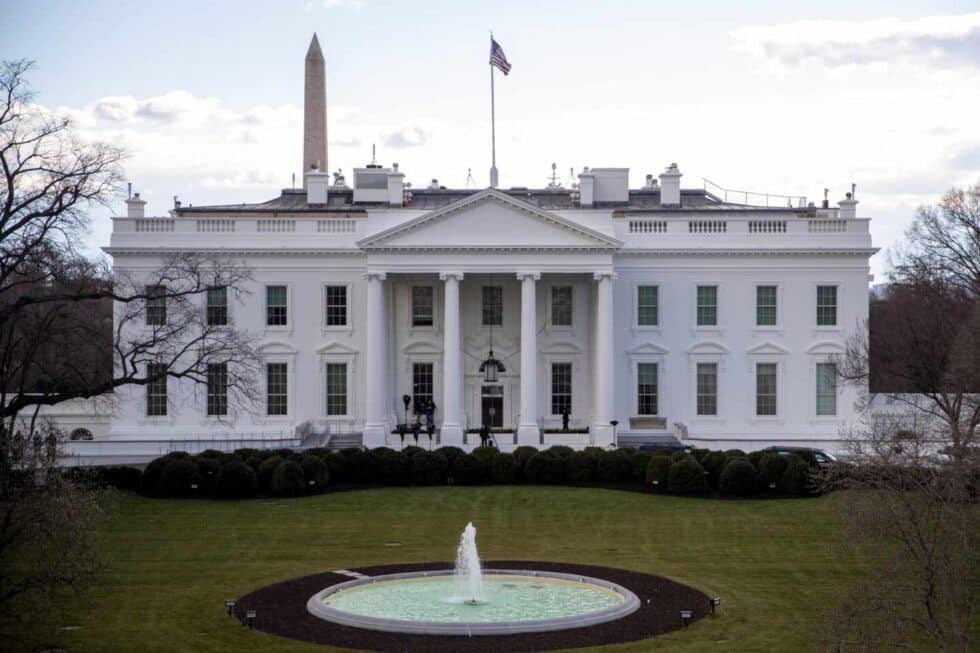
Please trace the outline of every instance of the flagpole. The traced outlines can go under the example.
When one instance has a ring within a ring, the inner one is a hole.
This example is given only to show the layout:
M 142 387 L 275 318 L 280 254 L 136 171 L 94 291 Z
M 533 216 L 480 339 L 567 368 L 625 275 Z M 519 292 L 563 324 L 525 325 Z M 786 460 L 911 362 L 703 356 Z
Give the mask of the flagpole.
M 495 189 L 498 185 L 498 172 L 496 167 L 495 154 L 495 107 L 494 84 L 494 66 L 490 62 L 491 100 L 491 122 L 492 144 L 492 166 L 490 172 L 490 187 Z M 491 45 L 493 42 L 492 31 L 491 33 Z

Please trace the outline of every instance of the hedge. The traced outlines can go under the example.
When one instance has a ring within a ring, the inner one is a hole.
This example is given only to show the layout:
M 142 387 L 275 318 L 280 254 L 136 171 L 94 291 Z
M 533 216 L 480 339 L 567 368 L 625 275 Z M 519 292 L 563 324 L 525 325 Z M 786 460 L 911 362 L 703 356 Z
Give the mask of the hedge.
M 719 479 L 719 490 L 725 494 L 742 497 L 753 495 L 757 488 L 758 480 L 756 470 L 747 457 L 739 457 L 731 460 L 725 466 Z
M 524 468 L 524 479 L 532 483 L 553 484 L 564 482 L 566 476 L 566 467 L 567 461 L 560 456 L 554 455 L 546 451 L 533 454 L 527 461 Z
M 618 482 L 627 481 L 632 478 L 632 464 L 631 455 L 623 449 L 616 449 L 602 452 L 597 458 L 596 473 L 596 480 L 608 482 Z
M 160 476 L 159 487 L 161 493 L 166 496 L 177 497 L 190 496 L 198 489 L 192 486 L 199 486 L 200 480 L 197 463 L 189 458 L 179 458 L 167 461 L 163 468 Z
M 523 445 L 516 448 L 513 453 L 517 462 L 519 469 L 523 470 L 526 465 L 528 460 L 539 451 L 534 446 Z
M 484 460 L 470 454 L 465 454 L 450 463 L 454 483 L 458 485 L 477 485 L 489 482 L 490 478 L 490 465 Z
M 711 488 L 717 488 L 719 478 L 726 461 L 726 457 L 724 453 L 720 451 L 711 451 L 703 457 L 701 463 L 703 467 L 708 473 L 708 477 L 707 482 Z
M 491 479 L 494 484 L 512 484 L 518 480 L 518 468 L 516 459 L 512 454 L 504 453 L 499 453 L 491 460 Z
M 279 456 L 272 456 L 262 461 L 258 468 L 257 473 L 259 488 L 264 491 L 271 490 L 273 477 L 280 464 L 285 461 Z
M 789 457 L 788 465 L 782 475 L 779 488 L 783 491 L 790 494 L 801 495 L 805 495 L 811 493 L 810 467 L 806 461 L 794 455 Z
M 631 476 L 633 481 L 644 482 L 645 480 L 647 467 L 652 456 L 651 452 L 646 452 L 634 450 L 629 450 L 631 453 Z
M 281 496 L 298 496 L 304 494 L 306 490 L 306 485 L 302 467 L 295 460 L 283 460 L 276 469 L 272 477 L 271 488 L 274 494 Z
M 238 460 L 234 460 L 225 463 L 221 468 L 215 480 L 215 488 L 218 495 L 230 499 L 248 498 L 255 495 L 258 487 L 255 471 L 247 464 Z
M 377 462 L 376 458 L 363 449 L 357 448 L 349 448 L 341 452 L 346 459 L 349 479 L 353 483 L 377 483 Z
M 781 479 L 789 464 L 789 457 L 772 452 L 765 452 L 758 460 L 757 468 L 759 473 L 759 483 L 764 488 L 775 488 L 779 487 Z
M 327 487 L 330 479 L 329 472 L 325 462 L 319 456 L 313 455 L 303 455 L 300 460 L 300 466 L 303 472 L 308 491 L 313 491 Z
M 672 463 L 668 473 L 668 488 L 670 492 L 680 494 L 695 494 L 704 493 L 706 486 L 704 469 L 693 457 L 689 457 Z
M 445 455 L 437 451 L 433 452 L 423 451 L 411 457 L 412 478 L 414 485 L 446 485 L 449 469 L 449 463 Z
M 647 467 L 645 479 L 647 484 L 655 486 L 661 490 L 666 490 L 668 486 L 668 481 L 669 473 L 672 463 L 671 459 L 668 455 L 656 454 L 650 457 Z
M 368 478 L 366 482 L 374 482 L 392 486 L 409 485 L 412 477 L 411 462 L 407 455 L 389 448 L 382 447 L 371 450 L 370 454 L 374 461 L 374 478 Z
M 207 450 L 194 458 L 197 465 L 200 481 L 200 489 L 202 494 L 208 494 L 212 492 L 215 486 L 216 479 L 225 461 L 224 458 L 231 460 L 238 460 L 233 456 L 226 456 L 218 452 L 214 452 L 220 455 L 210 455 L 206 456 Z
M 337 452 L 327 452 L 322 458 L 327 467 L 330 480 L 332 483 L 343 482 L 349 480 L 348 464 L 346 458 L 341 454 Z
M 585 482 L 592 481 L 595 475 L 596 461 L 597 457 L 591 453 L 586 451 L 576 451 L 568 458 L 567 473 L 568 480 L 576 482 Z

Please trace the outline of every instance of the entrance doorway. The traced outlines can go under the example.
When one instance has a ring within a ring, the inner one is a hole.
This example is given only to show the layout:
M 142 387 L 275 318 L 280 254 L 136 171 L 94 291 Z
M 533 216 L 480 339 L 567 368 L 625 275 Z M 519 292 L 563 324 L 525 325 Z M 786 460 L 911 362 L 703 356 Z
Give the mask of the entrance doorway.
M 481 425 L 484 424 L 494 428 L 503 428 L 503 385 L 483 385 L 481 393 Z

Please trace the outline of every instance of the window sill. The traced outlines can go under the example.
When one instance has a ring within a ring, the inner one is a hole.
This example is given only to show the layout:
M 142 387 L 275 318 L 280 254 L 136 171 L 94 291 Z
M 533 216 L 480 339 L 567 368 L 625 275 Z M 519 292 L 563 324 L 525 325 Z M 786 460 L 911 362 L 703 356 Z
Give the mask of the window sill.
M 784 331 L 782 327 L 778 325 L 772 326 L 761 326 L 757 325 L 753 327 L 753 333 L 759 333 L 774 334 L 783 335 Z
M 662 327 L 659 325 L 640 325 L 634 324 L 632 327 L 632 331 L 635 333 L 651 333 L 659 335 L 662 333 Z
M 784 417 L 778 415 L 774 416 L 761 416 L 757 415 L 749 418 L 748 423 L 753 424 L 774 424 L 781 425 L 786 423 Z
M 270 333 L 292 333 L 293 329 L 292 325 L 265 325 L 264 328 L 265 332 Z
M 692 424 L 708 424 L 721 425 L 725 423 L 725 419 L 718 416 L 706 416 L 698 416 L 694 417 L 691 421 Z

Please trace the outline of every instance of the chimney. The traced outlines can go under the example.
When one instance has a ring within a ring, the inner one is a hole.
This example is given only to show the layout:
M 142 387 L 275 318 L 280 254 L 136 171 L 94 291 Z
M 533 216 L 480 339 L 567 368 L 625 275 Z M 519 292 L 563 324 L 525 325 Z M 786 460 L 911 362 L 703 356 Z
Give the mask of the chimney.
M 127 208 L 127 218 L 141 218 L 145 217 L 145 207 L 146 201 L 142 200 L 138 192 L 126 200 L 125 201 Z
M 656 178 L 651 174 L 647 174 L 645 181 L 644 190 L 654 190 L 658 189 L 658 182 Z
M 305 57 L 303 163 L 302 170 L 306 173 L 311 170 L 314 166 L 320 170 L 328 170 L 327 149 L 325 68 L 324 58 L 316 34 L 314 34 Z M 309 174 L 304 174 L 304 187 L 306 187 Z
M 680 179 L 682 175 L 676 163 L 672 163 L 664 172 L 659 175 L 661 189 L 660 202 L 661 206 L 670 206 L 679 207 L 681 204 L 680 189 Z
M 314 205 L 326 205 L 328 196 L 328 173 L 322 172 L 316 165 L 306 173 L 304 180 L 304 185 L 307 190 L 307 204 Z
M 584 167 L 582 173 L 578 176 L 579 182 L 580 206 L 585 207 L 589 207 L 593 206 L 595 193 L 595 177 L 588 167 Z
M 856 218 L 856 206 L 859 202 L 853 198 L 853 194 L 849 191 L 846 195 L 846 199 L 842 200 L 838 203 L 839 207 L 839 218 L 844 219 L 852 219 Z
M 402 206 L 404 202 L 404 173 L 399 172 L 398 163 L 394 163 L 391 170 L 387 176 L 388 201 L 390 206 Z

